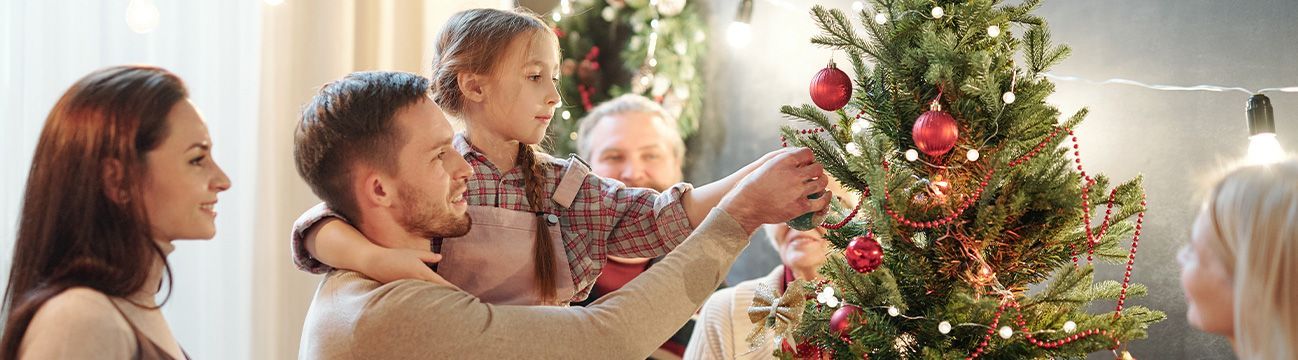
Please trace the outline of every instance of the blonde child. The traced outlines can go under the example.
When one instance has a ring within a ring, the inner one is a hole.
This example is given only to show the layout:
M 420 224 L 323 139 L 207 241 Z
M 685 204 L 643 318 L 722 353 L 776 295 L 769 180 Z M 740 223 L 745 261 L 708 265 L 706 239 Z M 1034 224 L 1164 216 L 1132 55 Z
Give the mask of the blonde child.
M 1298 160 L 1291 159 L 1277 164 L 1247 166 L 1233 170 L 1218 181 L 1199 212 L 1192 229 L 1190 243 L 1177 255 L 1181 266 L 1181 283 L 1188 302 L 1187 319 L 1191 325 L 1203 331 L 1224 336 L 1230 340 L 1240 359 L 1298 359 L 1298 265 L 1298 187 Z

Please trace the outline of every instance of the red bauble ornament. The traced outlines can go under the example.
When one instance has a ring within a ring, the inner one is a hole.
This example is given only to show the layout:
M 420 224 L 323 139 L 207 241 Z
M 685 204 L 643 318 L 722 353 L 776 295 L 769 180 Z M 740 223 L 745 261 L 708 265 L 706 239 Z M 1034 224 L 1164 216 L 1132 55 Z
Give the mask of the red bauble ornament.
M 912 138 L 917 148 L 922 152 L 932 157 L 938 157 L 950 151 L 954 146 L 959 134 L 958 126 L 955 120 L 949 113 L 942 111 L 940 104 L 935 99 L 930 106 L 930 110 L 922 114 L 915 122 L 912 129 Z
M 862 309 L 853 305 L 845 305 L 832 313 L 830 321 L 830 329 L 832 333 L 845 340 L 849 338 L 849 334 L 851 330 L 860 325 L 865 325 L 868 321 L 866 315 Z
M 826 68 L 822 69 L 813 77 L 810 87 L 810 95 L 814 103 L 820 108 L 827 111 L 835 111 L 844 107 L 848 102 L 852 93 L 852 86 L 851 81 L 847 74 L 837 68 L 835 64 L 831 61 Z
M 852 240 L 844 251 L 845 258 L 850 266 L 859 273 L 868 273 L 874 271 L 882 264 L 883 258 L 883 250 L 881 246 L 875 239 L 873 233 L 867 233 L 866 235 L 857 237 Z
M 798 359 L 813 359 L 818 360 L 827 358 L 825 350 L 815 346 L 809 341 L 803 341 L 796 346 L 796 349 L 789 344 L 787 339 L 781 340 L 781 352 L 793 355 L 793 358 Z

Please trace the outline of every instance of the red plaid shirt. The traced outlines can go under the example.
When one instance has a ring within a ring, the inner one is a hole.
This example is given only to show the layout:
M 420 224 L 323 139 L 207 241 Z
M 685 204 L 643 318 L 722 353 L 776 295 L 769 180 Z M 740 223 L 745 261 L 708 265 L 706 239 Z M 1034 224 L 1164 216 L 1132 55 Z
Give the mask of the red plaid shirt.
M 651 189 L 626 187 L 619 181 L 603 178 L 593 174 L 586 176 L 571 205 L 563 209 L 551 199 L 570 163 L 573 159 L 564 160 L 538 153 L 544 173 L 543 211 L 558 215 L 568 261 L 577 293 L 571 301 L 580 301 L 587 297 L 608 256 L 648 258 L 664 255 L 683 241 L 693 231 L 681 200 L 684 193 L 692 189 L 690 184 L 677 184 L 661 194 Z M 476 172 L 468 181 L 468 190 L 465 195 L 468 205 L 497 207 L 518 211 L 533 212 L 525 194 L 523 169 L 516 167 L 503 174 L 478 150 L 468 143 L 462 134 L 457 134 L 454 145 Z M 295 264 L 301 269 L 314 273 L 328 272 L 331 268 L 310 257 L 302 241 L 305 230 L 322 218 L 337 215 L 330 212 L 314 213 L 310 209 L 294 226 L 292 246 Z

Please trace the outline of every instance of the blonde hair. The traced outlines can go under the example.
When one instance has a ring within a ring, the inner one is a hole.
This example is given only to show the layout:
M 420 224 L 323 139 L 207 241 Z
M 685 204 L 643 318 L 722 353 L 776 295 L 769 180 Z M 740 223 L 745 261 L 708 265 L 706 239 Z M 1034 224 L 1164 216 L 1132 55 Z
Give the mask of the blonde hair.
M 1298 159 L 1291 159 L 1280 163 L 1239 167 L 1229 172 L 1217 182 L 1204 205 L 1216 231 L 1218 240 L 1208 244 L 1217 258 L 1223 262 L 1233 281 L 1235 347 L 1239 357 L 1249 359 L 1292 359 L 1298 356 L 1294 349 L 1298 341 L 1298 272 Z
M 483 74 L 492 73 L 511 42 L 519 36 L 540 33 L 553 34 L 548 26 L 533 12 L 520 8 L 513 11 L 490 9 L 470 9 L 452 15 L 440 33 L 435 48 L 432 72 L 433 99 L 446 113 L 462 119 L 465 102 L 458 78 L 460 73 Z M 541 298 L 565 302 L 569 299 L 555 299 L 557 292 L 557 281 L 572 281 L 572 279 L 555 279 L 557 262 L 553 249 L 553 239 L 543 215 L 546 197 L 542 191 L 547 182 L 543 172 L 545 164 L 537 147 L 519 142 L 517 163 L 524 171 L 524 186 L 527 199 L 532 211 L 538 214 L 536 221 L 537 235 L 534 245 L 535 279 Z
M 659 104 L 641 95 L 635 94 L 626 94 L 604 102 L 597 106 L 579 120 L 577 145 L 578 155 L 589 160 L 592 156 L 590 133 L 594 127 L 609 117 L 629 113 L 644 113 L 657 115 L 669 133 L 663 135 L 672 149 L 675 159 L 683 163 L 686 147 L 677 127 L 676 119 Z

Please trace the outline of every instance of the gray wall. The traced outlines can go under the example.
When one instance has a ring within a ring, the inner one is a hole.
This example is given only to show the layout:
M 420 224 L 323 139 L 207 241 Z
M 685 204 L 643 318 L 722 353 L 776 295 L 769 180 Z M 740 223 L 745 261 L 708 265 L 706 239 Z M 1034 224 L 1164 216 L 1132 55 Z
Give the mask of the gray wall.
M 1150 206 L 1133 281 L 1150 285 L 1151 295 L 1128 302 L 1153 307 L 1167 312 L 1169 318 L 1151 328 L 1151 338 L 1131 344 L 1133 354 L 1142 359 L 1217 359 L 1234 357 L 1226 341 L 1194 330 L 1184 321 L 1185 301 L 1179 286 L 1179 271 L 1174 254 L 1185 241 L 1198 202 L 1194 198 L 1203 177 L 1222 161 L 1241 155 L 1248 144 L 1243 111 L 1246 93 L 1164 92 L 1124 86 L 1061 82 L 1051 100 L 1067 114 L 1087 105 L 1092 113 L 1078 131 L 1086 167 L 1122 180 L 1144 173 Z M 1047 1 L 1039 13 L 1051 23 L 1055 40 L 1071 45 L 1075 53 L 1053 72 L 1099 80 L 1115 77 L 1160 84 L 1203 84 L 1236 85 L 1254 89 L 1298 85 L 1298 0 L 1223 1 L 1199 0 L 1122 1 L 1118 0 L 1062 1 Z M 779 145 L 776 128 L 786 122 L 778 116 L 779 105 L 808 103 L 808 81 L 830 56 L 828 51 L 811 46 L 807 39 L 816 31 L 806 11 L 813 2 L 848 10 L 852 1 L 756 0 L 753 44 L 733 52 L 724 44 L 725 27 L 733 17 L 739 0 L 707 1 L 712 57 L 708 60 L 709 89 L 702 133 L 691 144 L 690 178 L 697 183 L 717 179 Z M 1289 149 L 1298 148 L 1298 93 L 1269 93 L 1276 110 L 1279 139 Z M 731 273 L 731 281 L 761 276 L 778 262 L 765 240 L 752 244 Z M 1119 267 L 1101 270 L 1102 279 L 1120 279 Z

